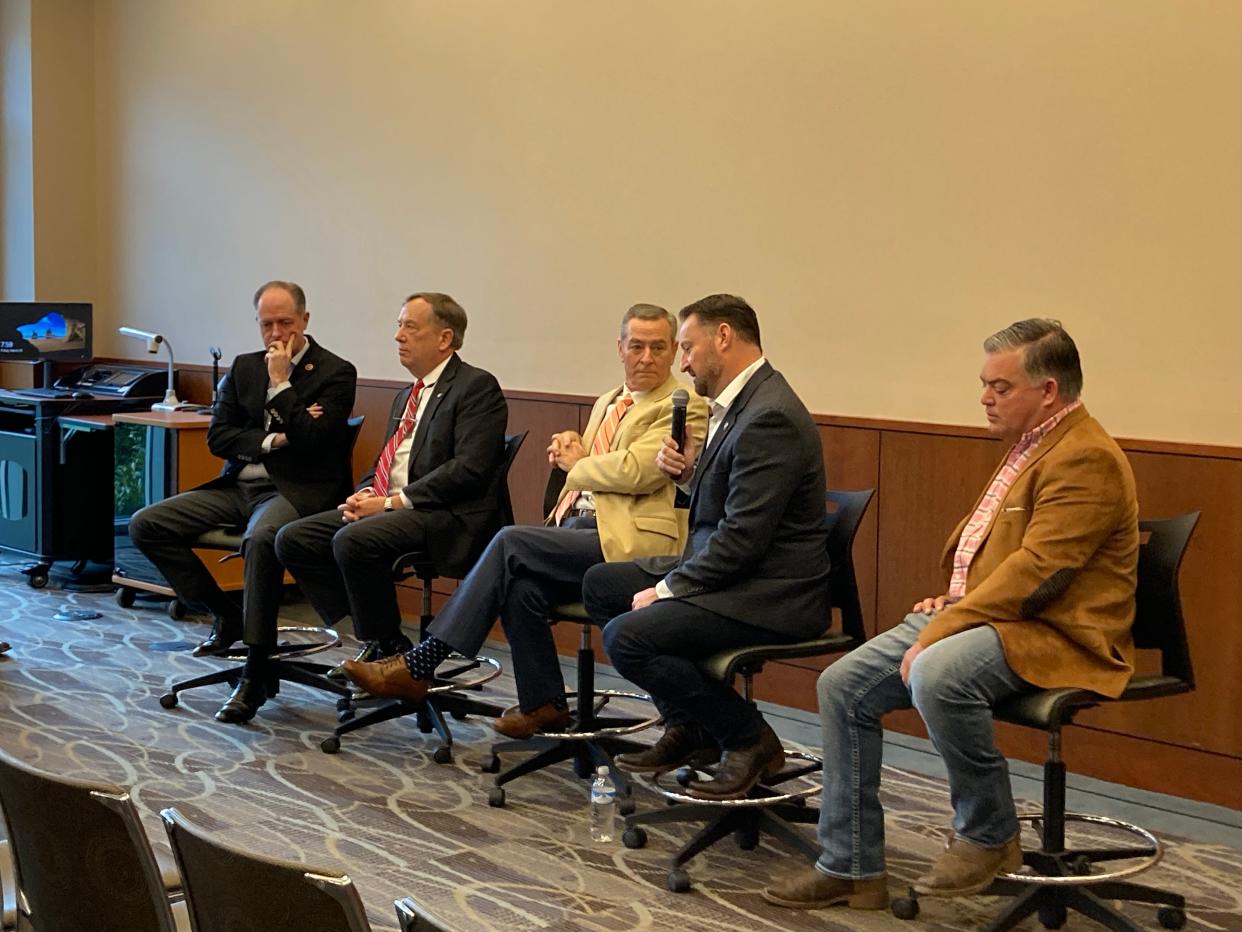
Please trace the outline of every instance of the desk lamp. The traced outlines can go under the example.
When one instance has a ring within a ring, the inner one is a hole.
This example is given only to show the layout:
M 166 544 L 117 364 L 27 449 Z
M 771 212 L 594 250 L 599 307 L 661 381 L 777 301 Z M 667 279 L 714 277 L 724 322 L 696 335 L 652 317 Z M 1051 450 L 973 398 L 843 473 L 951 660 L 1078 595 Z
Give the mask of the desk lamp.
M 147 344 L 147 353 L 156 354 L 161 343 L 167 347 L 169 355 L 167 385 L 166 392 L 163 400 L 152 405 L 152 411 L 174 411 L 183 410 L 193 406 L 178 400 L 174 388 L 174 357 L 172 345 L 166 338 L 159 334 L 128 327 L 119 327 L 119 333 L 133 338 L 145 340 Z

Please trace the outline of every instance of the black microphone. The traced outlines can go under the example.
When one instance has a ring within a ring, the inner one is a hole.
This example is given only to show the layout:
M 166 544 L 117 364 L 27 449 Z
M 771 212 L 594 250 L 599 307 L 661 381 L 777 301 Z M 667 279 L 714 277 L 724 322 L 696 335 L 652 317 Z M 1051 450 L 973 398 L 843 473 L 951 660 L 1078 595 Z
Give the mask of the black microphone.
M 219 367 L 219 363 L 222 356 L 222 350 L 216 346 L 209 346 L 209 352 L 212 358 L 212 375 L 213 383 L 211 401 L 213 409 L 218 399 L 218 388 L 220 380 Z
M 678 452 L 682 452 L 684 448 L 686 417 L 689 394 L 683 387 L 673 391 L 671 398 L 673 407 L 672 416 L 671 435 L 676 445 Z

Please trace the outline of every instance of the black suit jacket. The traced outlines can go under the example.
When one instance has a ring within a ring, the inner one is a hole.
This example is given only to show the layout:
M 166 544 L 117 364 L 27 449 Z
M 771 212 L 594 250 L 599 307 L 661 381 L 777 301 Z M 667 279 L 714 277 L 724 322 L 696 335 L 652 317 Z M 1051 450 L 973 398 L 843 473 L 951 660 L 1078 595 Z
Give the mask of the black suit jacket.
M 498 382 L 490 373 L 464 362 L 454 353 L 430 391 L 432 395 L 418 418 L 410 453 L 408 480 L 402 491 L 414 507 L 426 519 L 428 554 L 442 576 L 463 577 L 503 522 L 501 512 L 501 488 L 508 407 Z M 399 392 L 393 402 L 385 444 L 400 423 L 412 386 Z M 357 489 L 370 488 L 375 472 L 375 465 L 360 482 Z
M 730 618 L 795 637 L 817 637 L 830 623 L 824 494 L 826 486 L 821 444 L 811 416 L 781 374 L 766 363 L 758 369 L 734 401 L 708 447 L 698 456 L 691 489 L 689 542 L 680 560 L 653 558 L 641 562 L 650 572 L 667 573 L 665 581 L 675 596 Z
M 268 376 L 264 350 L 237 356 L 220 386 L 207 439 L 211 453 L 226 460 L 221 476 L 201 487 L 206 489 L 234 482 L 244 465 L 262 462 L 280 494 L 304 517 L 336 506 L 348 495 L 353 481 L 347 421 L 354 405 L 357 374 L 354 365 L 319 346 L 307 335 L 308 349 L 290 376 L 291 387 L 267 400 Z M 268 433 L 285 433 L 290 445 L 264 454 L 261 444 Z M 306 409 L 317 402 L 324 409 L 321 417 L 312 417 Z M 264 427 L 265 413 L 270 414 L 270 427 Z

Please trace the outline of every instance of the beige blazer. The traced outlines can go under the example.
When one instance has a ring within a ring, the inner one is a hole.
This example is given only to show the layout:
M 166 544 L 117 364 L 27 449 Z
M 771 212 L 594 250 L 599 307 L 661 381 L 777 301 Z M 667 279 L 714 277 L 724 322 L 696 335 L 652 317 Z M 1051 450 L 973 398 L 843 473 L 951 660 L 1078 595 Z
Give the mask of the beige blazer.
M 581 458 L 567 473 L 563 494 L 572 490 L 593 492 L 601 545 L 606 561 L 630 560 L 642 556 L 673 555 L 683 551 L 687 535 L 686 510 L 674 511 L 675 484 L 656 467 L 655 457 L 672 426 L 672 392 L 683 385 L 673 375 L 635 404 L 623 416 L 608 453 Z M 707 403 L 690 389 L 686 433 L 693 437 L 697 448 L 701 450 L 707 422 Z M 623 388 L 619 387 L 597 398 L 583 436 L 583 445 L 589 450 L 608 408 Z
M 921 633 L 918 641 L 926 646 L 965 629 L 988 623 L 998 632 L 1010 667 L 1024 680 L 1042 688 L 1078 687 L 1115 697 L 1125 688 L 1133 671 L 1134 649 L 1132 638 L 1139 538 L 1136 490 L 1131 468 L 1120 448 L 1083 407 L 1071 412 L 1041 443 L 997 510 L 968 571 L 966 597 L 938 614 Z M 941 566 L 948 581 L 954 554 L 968 515 L 947 539 Z

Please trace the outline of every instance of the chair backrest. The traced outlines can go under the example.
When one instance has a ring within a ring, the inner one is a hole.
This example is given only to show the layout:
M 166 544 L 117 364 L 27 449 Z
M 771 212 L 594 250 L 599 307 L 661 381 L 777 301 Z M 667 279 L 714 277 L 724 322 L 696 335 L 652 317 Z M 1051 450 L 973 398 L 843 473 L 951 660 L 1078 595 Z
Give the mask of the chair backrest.
M 1162 658 L 1162 674 L 1182 680 L 1193 688 L 1194 682 L 1193 670 L 1181 605 L 1178 576 L 1181 563 L 1199 517 L 1198 511 L 1171 518 L 1139 521 L 1140 532 L 1148 538 L 1140 544 L 1135 619 L 1132 627 L 1136 648 L 1160 650 Z
M 832 606 L 841 612 L 843 633 L 861 642 L 865 640 L 866 635 L 852 554 L 852 546 L 863 517 L 874 494 L 874 489 L 847 491 L 830 489 L 825 492 L 826 502 L 836 507 L 825 515 L 828 531 L 827 550 L 830 562 L 830 597 Z
M 159 868 L 131 798 L 123 788 L 105 783 L 95 783 L 44 773 L 0 752 L 0 801 L 11 847 L 16 884 L 28 905 L 33 926 L 38 930 L 89 929 L 105 932 L 174 932 L 175 926 Z
M 306 929 L 318 932 L 371 932 L 357 889 L 347 875 L 332 871 L 314 869 L 299 863 L 258 855 L 219 842 L 172 808 L 160 812 L 182 877 L 191 924 L 195 932 L 270 932 L 287 929 Z
M 559 467 L 554 466 L 550 471 L 544 494 L 543 507 L 541 518 L 545 518 L 553 512 L 563 490 L 567 477 L 567 473 Z
M 499 490 L 502 518 L 505 526 L 509 526 L 515 523 L 513 507 L 508 482 L 508 476 L 512 466 L 529 432 L 525 431 L 518 434 L 505 436 L 505 454 L 500 473 L 499 484 Z

